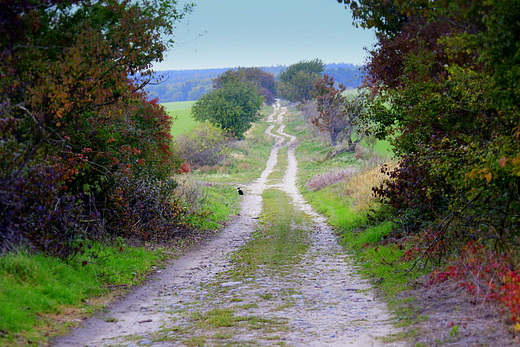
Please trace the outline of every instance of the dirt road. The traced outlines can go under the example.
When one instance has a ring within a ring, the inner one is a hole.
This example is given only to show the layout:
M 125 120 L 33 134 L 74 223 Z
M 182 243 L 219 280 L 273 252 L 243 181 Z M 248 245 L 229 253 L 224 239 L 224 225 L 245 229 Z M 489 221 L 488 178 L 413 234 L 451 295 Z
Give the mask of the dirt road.
M 348 254 L 336 243 L 336 238 L 324 219 L 314 212 L 299 193 L 296 186 L 297 161 L 295 155 L 296 138 L 284 133 L 283 120 L 286 110 L 278 104 L 268 120 L 271 124 L 265 132 L 276 139 L 265 169 L 257 180 L 245 187 L 240 214 L 218 237 L 197 247 L 175 261 L 121 301 L 110 307 L 108 311 L 88 320 L 70 335 L 56 340 L 55 347 L 78 346 L 274 346 L 402 346 L 378 338 L 398 332 L 390 323 L 385 305 L 374 297 L 369 284 L 357 274 Z M 237 279 L 226 277 L 226 272 L 234 266 L 232 254 L 249 241 L 262 211 L 262 193 L 268 188 L 278 188 L 290 197 L 295 207 L 310 216 L 312 222 L 309 226 L 311 243 L 301 262 L 288 271 L 277 273 L 260 268 L 254 275 Z M 287 164 L 282 181 L 270 186 L 268 177 L 277 166 L 278 151 L 287 145 Z

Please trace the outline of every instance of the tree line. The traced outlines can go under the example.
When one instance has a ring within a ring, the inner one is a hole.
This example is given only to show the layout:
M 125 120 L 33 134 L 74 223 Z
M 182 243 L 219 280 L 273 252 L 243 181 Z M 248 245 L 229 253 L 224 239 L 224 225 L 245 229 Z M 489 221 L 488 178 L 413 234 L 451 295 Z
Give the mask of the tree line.
M 156 73 L 156 82 L 148 84 L 145 88 L 152 98 L 157 98 L 160 102 L 191 101 L 196 100 L 212 89 L 212 80 L 231 68 L 223 69 L 180 70 L 176 71 L 161 71 Z M 333 77 L 337 82 L 342 83 L 348 88 L 356 88 L 360 86 L 362 82 L 362 74 L 361 67 L 351 64 L 345 64 L 326 64 L 324 73 Z M 259 67 L 264 71 L 272 74 L 277 78 L 281 71 L 287 67 L 282 65 L 270 67 Z

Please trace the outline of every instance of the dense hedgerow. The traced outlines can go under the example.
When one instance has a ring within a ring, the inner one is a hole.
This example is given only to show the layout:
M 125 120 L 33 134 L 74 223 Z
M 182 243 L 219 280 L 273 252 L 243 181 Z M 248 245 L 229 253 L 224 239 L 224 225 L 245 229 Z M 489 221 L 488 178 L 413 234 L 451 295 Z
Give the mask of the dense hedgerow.
M 0 251 L 6 251 L 22 243 L 49 254 L 67 258 L 79 251 L 85 239 L 121 235 L 150 239 L 156 235 L 174 235 L 184 226 L 182 207 L 171 197 L 175 184 L 170 177 L 179 166 L 171 147 L 170 129 L 171 121 L 161 106 L 140 91 L 150 78 L 152 62 L 160 60 L 171 42 L 160 39 L 162 34 L 171 34 L 176 21 L 182 18 L 190 9 L 175 10 L 176 1 L 49 1 L 38 3 L 1 0 L 0 5 L 5 12 L 0 28 L 0 90 L 2 97 L 0 105 Z
M 393 234 L 413 241 L 405 256 L 422 260 L 432 260 L 439 264 L 447 260 L 451 267 L 437 276 L 463 278 L 469 290 L 479 294 L 486 292 L 502 301 L 509 309 L 515 323 L 519 321 L 518 288 L 520 229 L 520 96 L 518 82 L 520 78 L 519 46 L 520 32 L 520 6 L 509 1 L 474 1 L 470 3 L 453 0 L 441 1 L 435 4 L 424 2 L 381 3 L 343 0 L 352 9 L 354 20 L 362 26 L 375 29 L 377 41 L 370 53 L 366 69 L 366 83 L 384 107 L 371 117 L 374 133 L 380 137 L 389 137 L 400 163 L 396 169 L 383 169 L 389 178 L 373 192 L 386 203 L 387 218 L 397 221 Z

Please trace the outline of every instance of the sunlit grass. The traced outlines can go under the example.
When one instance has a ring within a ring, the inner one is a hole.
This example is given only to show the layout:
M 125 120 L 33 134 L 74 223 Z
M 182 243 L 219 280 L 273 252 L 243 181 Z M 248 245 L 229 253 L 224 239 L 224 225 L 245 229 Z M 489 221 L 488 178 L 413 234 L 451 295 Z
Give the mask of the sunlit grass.
M 199 123 L 192 118 L 190 109 L 181 109 L 183 110 L 169 111 L 170 116 L 174 119 L 173 122 L 170 133 L 174 137 L 187 132 L 192 129 L 196 127 Z
M 26 345 L 28 340 L 44 342 L 48 339 L 46 331 L 61 331 L 65 326 L 58 327 L 49 317 L 69 310 L 71 306 L 80 307 L 79 314 L 86 315 L 97 307 L 85 305 L 87 298 L 107 293 L 109 286 L 126 286 L 137 283 L 166 255 L 159 250 L 147 250 L 141 247 L 128 247 L 122 244 L 112 246 L 93 244 L 88 251 L 67 262 L 56 258 L 24 252 L 10 253 L 0 257 L 0 331 L 4 333 L 0 340 L 0 346 Z
M 186 109 L 191 109 L 191 108 L 195 102 L 196 101 L 182 101 L 178 102 L 174 102 L 162 103 L 160 104 L 165 107 L 166 111 L 171 112 L 169 111 L 174 111 Z
M 195 127 L 199 123 L 191 117 L 191 108 L 194 102 L 195 101 L 185 101 L 181 102 L 177 102 L 165 103 L 161 104 L 166 110 L 170 116 L 173 120 L 173 123 L 170 134 L 174 137 L 178 135 L 189 131 Z
M 232 272 L 236 276 L 242 276 L 253 273 L 261 266 L 274 270 L 297 263 L 308 247 L 307 233 L 302 227 L 305 218 L 302 212 L 295 210 L 285 193 L 276 189 L 269 189 L 263 194 L 264 206 L 261 218 L 261 222 L 253 236 L 251 241 L 235 254 L 234 260 L 238 267 Z

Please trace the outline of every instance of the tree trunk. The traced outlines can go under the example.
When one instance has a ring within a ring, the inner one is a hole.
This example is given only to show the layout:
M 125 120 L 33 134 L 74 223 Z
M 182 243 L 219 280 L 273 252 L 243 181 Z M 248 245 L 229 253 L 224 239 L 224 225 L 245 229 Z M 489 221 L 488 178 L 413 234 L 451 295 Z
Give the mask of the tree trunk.
M 335 131 L 333 131 L 330 133 L 331 139 L 331 144 L 334 148 L 337 144 L 337 140 L 339 132 Z

